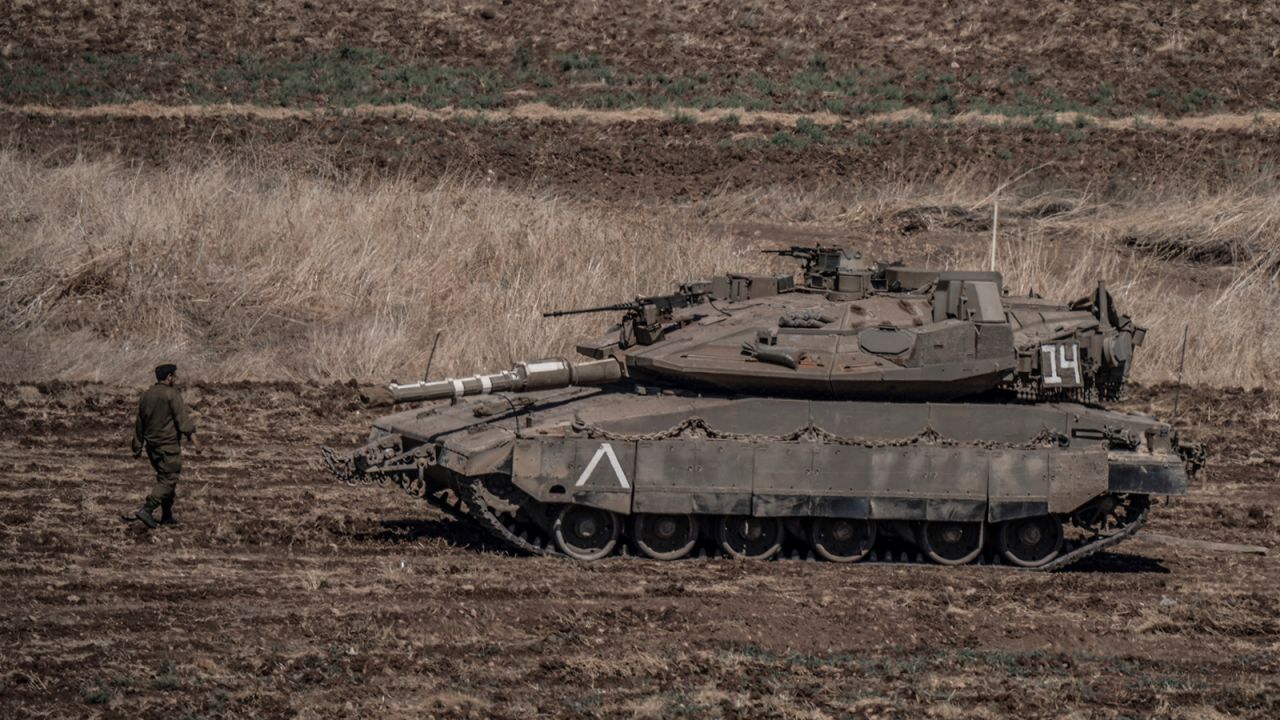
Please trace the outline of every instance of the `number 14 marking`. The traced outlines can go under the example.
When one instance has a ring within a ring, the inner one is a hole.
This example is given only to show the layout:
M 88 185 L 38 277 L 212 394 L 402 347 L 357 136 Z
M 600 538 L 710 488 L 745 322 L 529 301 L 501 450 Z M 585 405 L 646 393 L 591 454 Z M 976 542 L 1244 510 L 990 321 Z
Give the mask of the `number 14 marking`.
M 1077 342 L 1063 344 L 1046 344 L 1041 346 L 1041 352 L 1044 356 L 1045 361 L 1042 365 L 1043 384 L 1048 385 L 1064 385 L 1077 386 L 1082 385 L 1082 378 L 1079 366 L 1079 350 Z M 1064 374 L 1068 374 L 1065 383 L 1060 371 Z

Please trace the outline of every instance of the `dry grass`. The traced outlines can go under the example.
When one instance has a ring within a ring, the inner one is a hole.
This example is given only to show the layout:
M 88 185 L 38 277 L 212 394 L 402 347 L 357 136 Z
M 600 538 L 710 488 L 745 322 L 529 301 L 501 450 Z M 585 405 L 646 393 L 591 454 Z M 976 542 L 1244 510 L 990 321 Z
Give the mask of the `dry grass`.
M 591 206 L 543 193 L 520 193 L 472 178 L 452 178 L 424 188 L 405 181 L 379 180 L 341 185 L 278 171 L 220 165 L 184 170 L 132 171 L 113 163 L 85 162 L 50 169 L 13 154 L 0 154 L 0 294 L 5 352 L 0 373 L 11 379 L 136 380 L 154 362 L 171 358 L 187 366 L 190 375 L 207 379 L 407 378 L 421 374 L 436 330 L 444 331 L 432 374 L 506 368 L 514 359 L 570 353 L 573 340 L 606 324 L 606 316 L 543 321 L 541 310 L 618 301 L 637 294 L 669 291 L 674 282 L 723 270 L 763 267 L 748 245 L 709 226 L 759 221 L 845 230 L 853 243 L 869 235 L 890 249 L 905 217 L 939 238 L 933 260 L 955 266 L 984 267 L 993 188 L 963 174 L 942 182 L 806 190 L 775 188 L 726 194 L 687 206 Z M 1011 290 L 1064 298 L 1083 295 L 1103 278 L 1128 312 L 1152 330 L 1134 371 L 1138 381 L 1172 380 L 1177 372 L 1183 327 L 1189 328 L 1186 379 L 1193 384 L 1275 386 L 1280 334 L 1272 309 L 1280 302 L 1280 201 L 1271 185 L 1207 194 L 1166 191 L 1116 201 L 1087 192 L 1015 195 L 1016 186 L 1002 189 L 998 264 Z
M 6 153 L 0 162 L 0 292 L 6 352 L 3 373 L 12 378 L 136 379 L 151 363 L 168 357 L 186 365 L 192 376 L 219 380 L 334 377 L 380 378 L 421 374 L 436 330 L 444 331 L 433 373 L 505 368 L 515 359 L 565 353 L 574 337 L 601 324 L 598 315 L 571 320 L 541 320 L 540 310 L 621 301 L 632 295 L 665 291 L 673 281 L 730 266 L 745 251 L 667 218 L 636 211 L 588 208 L 547 195 L 520 194 L 469 178 L 450 179 L 425 189 L 395 180 L 341 187 L 293 175 L 228 166 L 140 173 L 112 163 L 82 162 L 50 169 Z
M 386 104 L 329 105 L 320 108 L 226 102 L 211 104 L 174 104 L 145 100 L 122 103 L 98 103 L 77 108 L 43 104 L 0 104 L 0 111 L 59 118 L 234 118 L 251 117 L 264 120 L 309 119 L 337 114 L 349 117 L 372 117 L 421 121 L 460 119 L 493 122 L 528 120 L 548 122 L 585 122 L 603 125 L 640 122 L 662 122 L 677 117 L 688 123 L 721 123 L 731 118 L 736 125 L 792 128 L 803 122 L 821 126 L 879 127 L 888 124 L 954 124 L 972 127 L 1033 127 L 1048 120 L 1065 127 L 1084 122 L 1090 128 L 1127 131 L 1140 124 L 1169 131 L 1190 129 L 1219 132 L 1261 129 L 1280 125 L 1280 112 L 1266 111 L 1173 117 L 1150 113 L 1123 117 L 1106 117 L 1080 112 L 1032 113 L 1017 115 L 969 112 L 953 116 L 934 116 L 927 107 L 911 107 L 853 117 L 825 111 L 752 110 L 746 107 L 703 108 L 669 103 L 609 110 L 580 107 L 559 107 L 540 102 L 519 103 L 506 107 L 482 109 L 468 106 L 425 107 L 408 103 Z
M 1038 291 L 1049 296 L 1080 297 L 1104 279 L 1126 313 L 1151 331 L 1134 367 L 1134 379 L 1150 383 L 1177 379 L 1182 361 L 1182 342 L 1186 333 L 1185 379 L 1196 384 L 1274 388 L 1280 379 L 1274 360 L 1280 353 L 1280 322 L 1274 310 L 1280 303 L 1280 198 L 1275 193 L 1243 188 L 1209 195 L 1163 195 L 1109 203 L 1086 197 L 1055 202 L 1064 211 L 1041 218 L 1022 207 L 1024 219 L 998 243 L 996 263 L 1012 292 Z M 971 252 L 965 259 L 970 266 L 982 264 L 987 259 Z M 1054 206 L 1054 202 L 1038 197 L 1032 208 Z

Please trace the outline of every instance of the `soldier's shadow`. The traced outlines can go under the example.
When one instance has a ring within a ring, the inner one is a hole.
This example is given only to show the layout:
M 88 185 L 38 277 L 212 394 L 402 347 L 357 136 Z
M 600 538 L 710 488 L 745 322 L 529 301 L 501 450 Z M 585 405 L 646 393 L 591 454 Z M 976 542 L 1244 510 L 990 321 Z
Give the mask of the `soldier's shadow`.
M 1099 552 L 1070 565 L 1059 572 L 1068 573 L 1099 573 L 1132 574 L 1146 573 L 1157 574 L 1167 574 L 1171 572 L 1164 564 L 1162 559 L 1127 553 L 1105 552 Z

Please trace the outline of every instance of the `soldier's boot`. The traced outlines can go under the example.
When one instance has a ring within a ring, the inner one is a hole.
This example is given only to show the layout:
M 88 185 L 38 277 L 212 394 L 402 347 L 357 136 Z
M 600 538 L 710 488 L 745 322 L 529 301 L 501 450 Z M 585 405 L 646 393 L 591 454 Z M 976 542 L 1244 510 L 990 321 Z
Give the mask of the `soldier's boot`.
M 180 524 L 176 519 L 172 513 L 173 505 L 173 501 L 168 501 L 161 504 L 162 515 L 159 523 L 163 525 L 175 526 Z
M 150 509 L 144 504 L 139 510 L 135 512 L 134 517 L 144 523 L 149 529 L 155 529 L 158 527 L 158 523 L 152 515 Z

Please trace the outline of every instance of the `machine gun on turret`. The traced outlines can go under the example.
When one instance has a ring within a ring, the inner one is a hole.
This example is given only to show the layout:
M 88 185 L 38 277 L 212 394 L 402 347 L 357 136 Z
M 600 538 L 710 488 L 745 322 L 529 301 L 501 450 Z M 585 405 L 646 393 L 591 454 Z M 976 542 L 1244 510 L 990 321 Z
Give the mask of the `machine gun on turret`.
M 803 263 L 802 273 L 805 287 L 827 291 L 841 289 L 840 277 L 845 276 L 870 279 L 870 267 L 863 259 L 862 252 L 846 248 L 819 245 L 815 246 L 793 246 L 787 249 L 763 250 L 765 254 L 796 258 Z
M 806 276 L 813 274 L 835 275 L 840 272 L 853 272 L 865 270 L 869 267 L 863 260 L 863 254 L 856 250 L 834 246 L 815 245 L 817 246 L 794 246 L 784 249 L 767 249 L 760 251 L 764 254 L 795 258 L 803 262 L 803 271 Z
M 550 318 L 604 312 L 615 312 L 638 313 L 651 307 L 660 315 L 668 315 L 676 309 L 688 307 L 701 302 L 709 293 L 709 289 L 700 286 L 684 285 L 679 292 L 666 295 L 639 297 L 632 301 L 601 306 L 564 310 L 549 311 L 542 314 L 543 318 Z
M 558 317 L 601 312 L 625 312 L 624 316 L 619 325 L 620 333 L 619 345 L 624 348 L 634 344 L 647 345 L 660 341 L 665 333 L 664 322 L 670 319 L 674 311 L 703 302 L 712 293 L 708 283 L 683 284 L 678 292 L 667 295 L 640 297 L 630 302 L 587 308 L 544 312 L 543 317 Z
M 873 274 L 871 265 L 864 261 L 862 252 L 856 250 L 834 246 L 792 246 L 786 249 L 768 249 L 760 251 L 765 254 L 795 258 L 803 262 L 804 287 L 813 290 L 842 292 L 848 296 L 844 299 L 852 299 L 869 289 Z

